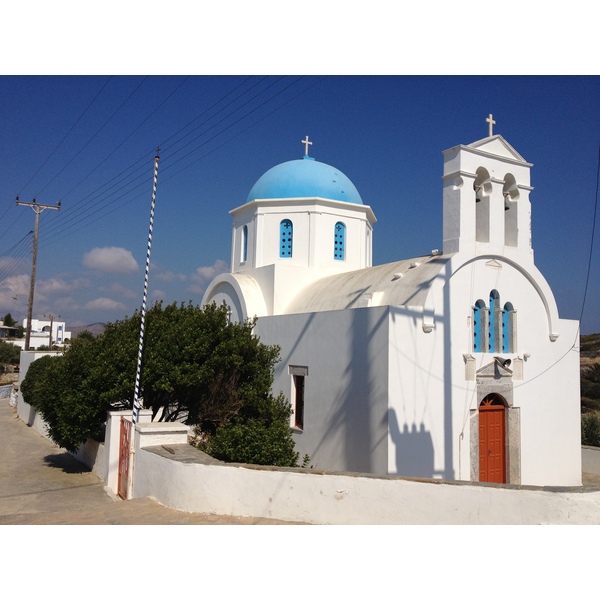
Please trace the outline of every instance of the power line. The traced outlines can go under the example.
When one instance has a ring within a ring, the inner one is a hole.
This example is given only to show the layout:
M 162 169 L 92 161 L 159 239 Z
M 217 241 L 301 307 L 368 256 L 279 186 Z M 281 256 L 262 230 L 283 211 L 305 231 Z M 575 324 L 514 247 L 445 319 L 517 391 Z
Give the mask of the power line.
M 33 229 L 25 235 L 15 244 L 9 249 L 8 249 L 4 255 L 0 256 L 0 283 L 2 282 L 12 275 L 28 253 L 30 248 L 28 240 L 33 233 Z
M 73 229 L 72 227 L 68 232 L 61 232 L 64 234 L 59 236 L 58 228 L 70 223 L 71 223 L 75 226 L 101 211 L 104 213 L 101 217 L 97 218 L 92 221 L 88 221 L 87 225 L 97 221 L 104 216 L 112 213 L 115 209 L 105 212 L 105 208 L 113 204 L 118 200 L 130 193 L 144 184 L 145 175 L 142 174 L 141 170 L 142 166 L 140 166 L 140 174 L 137 178 L 140 182 L 127 192 L 122 193 L 106 204 L 99 206 L 91 212 L 87 211 L 85 215 L 78 219 L 75 218 L 76 214 L 81 212 L 84 206 L 86 206 L 92 203 L 93 199 L 91 198 L 85 203 L 76 209 L 77 213 L 72 213 L 72 211 L 69 211 L 70 215 L 64 219 L 60 219 L 56 221 L 54 226 L 49 229 L 44 236 L 45 241 L 49 233 L 54 234 L 53 239 L 57 241 L 82 228 Z M 274 94 L 250 111 L 241 116 L 228 126 L 222 129 L 211 138 L 199 144 L 174 162 L 171 162 L 167 167 L 163 167 L 164 170 L 167 170 L 175 164 L 186 158 L 207 144 L 221 135 L 226 131 L 249 117 L 252 114 L 267 104 L 300 81 L 303 77 L 299 77 L 284 88 Z M 252 97 L 248 102 L 248 100 L 241 106 L 232 111 L 225 117 L 216 124 L 210 127 L 200 135 L 196 137 L 193 141 L 197 140 L 205 134 L 216 125 L 220 124 L 237 112 L 251 101 L 256 99 L 263 93 L 269 89 L 283 78 L 279 78 L 275 83 L 271 84 L 261 92 Z M 95 192 L 88 195 L 88 198 L 94 194 L 98 194 L 94 197 L 98 199 L 100 195 L 106 194 L 105 200 L 116 193 L 116 190 L 109 194 L 106 192 L 111 189 L 123 184 L 129 178 L 133 177 L 135 173 L 119 179 L 103 192 L 100 192 L 101 188 Z M 302 91 L 294 97 L 272 111 L 262 119 L 258 120 L 257 123 L 259 122 L 283 106 L 284 106 L 315 85 L 320 81 L 320 80 Z M 256 84 L 249 89 L 239 95 L 231 102 L 226 106 L 231 106 L 235 101 L 240 99 L 252 89 L 256 88 Z M 231 95 L 231 91 L 208 109 L 201 114 L 203 114 L 215 107 L 224 99 Z M 193 130 L 196 130 L 203 125 L 206 125 L 215 115 L 220 113 L 224 109 L 221 109 Z M 119 205 L 119 207 L 124 206 L 138 197 L 137 195 L 129 201 Z M 176 135 L 185 129 L 187 127 L 182 128 L 168 139 L 172 139 Z M 181 141 L 191 133 L 191 131 L 184 136 L 180 137 L 178 141 Z M 220 147 L 238 136 L 234 136 L 219 146 Z M 132 167 L 143 160 L 147 160 L 147 158 L 143 158 L 134 163 Z M 199 118 L 197 117 L 189 122 L 188 126 L 196 121 Z M 119 177 L 126 173 L 127 169 L 120 173 L 118 177 Z M 136 181 L 134 179 L 125 185 L 133 184 Z M 178 173 L 189 167 L 185 167 L 177 172 Z M 178 143 L 176 142 L 170 146 L 172 148 Z M 189 145 L 192 142 L 188 142 L 184 147 Z M 101 187 L 106 187 L 109 182 Z M 234 89 L 240 89 L 239 85 Z M 174 155 L 172 154 L 167 160 L 167 161 Z M 175 152 L 178 152 L 183 149 L 181 148 Z M 160 147 L 165 147 L 162 143 Z M 207 156 L 210 152 L 202 156 Z M 165 161 L 164 154 L 162 160 Z M 245 132 L 249 127 L 244 130 Z M 245 83 L 249 80 L 245 80 Z M 261 82 L 265 79 L 264 77 Z
M 91 192 L 80 201 L 61 218 L 56 219 L 42 234 L 45 241 L 51 243 L 69 236 L 83 228 L 109 215 L 138 198 L 141 193 L 122 203 L 111 210 L 106 209 L 144 185 L 143 165 L 147 160 L 147 154 L 95 190 Z M 215 124 L 208 126 L 209 121 L 231 107 L 268 78 L 264 77 L 241 93 L 236 93 L 252 79 L 247 78 L 166 140 L 178 139 L 166 147 L 173 149 L 195 131 L 204 126 L 208 127 L 192 140 L 181 146 L 169 155 L 163 152 L 163 161 L 167 163 L 165 171 L 184 160 L 252 115 L 298 83 L 303 78 L 299 77 L 226 126 L 222 128 L 211 137 L 195 145 L 187 152 L 173 162 L 172 157 L 199 140 L 211 130 L 225 122 L 238 112 L 272 88 L 284 78 L 279 78 L 232 110 Z M 321 78 L 244 129 L 165 179 L 172 178 L 237 137 L 307 91 L 323 79 Z M 179 135 L 200 118 L 213 110 L 234 94 L 233 99 L 193 129 L 182 136 Z M 182 81 L 169 97 L 184 83 Z M 153 113 L 164 104 L 166 98 Z M 64 230 L 66 225 L 70 225 L 68 231 Z M 90 204 L 95 204 L 95 208 L 91 208 Z M 148 121 L 148 116 L 142 123 Z M 112 198 L 110 202 L 105 201 Z
M 44 191 L 81 153 L 86 148 L 117 114 L 136 92 L 148 77 L 146 75 L 142 80 L 104 123 L 67 163 L 62 169 L 58 171 L 55 175 L 35 196 L 39 196 Z
M 584 294 L 580 316 L 579 322 L 581 323 L 583 316 L 586 302 L 589 283 L 591 268 L 594 244 L 596 223 L 597 218 L 598 202 L 600 179 L 600 147 L 599 145 L 598 154 L 597 176 L 595 201 L 592 225 L 592 230 L 586 278 L 584 290 Z
M 51 152 L 43 163 L 27 182 L 19 191 L 17 195 L 21 195 L 22 192 L 42 169 L 79 123 L 106 87 L 112 78 L 110 75 L 107 80 L 73 125 Z
M 151 112 L 103 159 L 78 183 L 62 197 L 62 202 L 66 198 L 80 185 L 87 179 L 130 138 L 162 107 L 189 78 L 187 75 L 168 96 Z

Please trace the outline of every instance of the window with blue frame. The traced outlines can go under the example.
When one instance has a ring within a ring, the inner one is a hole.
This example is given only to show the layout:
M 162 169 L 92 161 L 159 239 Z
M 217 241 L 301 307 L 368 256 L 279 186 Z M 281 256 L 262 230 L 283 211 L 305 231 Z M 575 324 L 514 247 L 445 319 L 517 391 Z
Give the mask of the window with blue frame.
M 485 343 L 483 322 L 484 316 L 485 302 L 482 300 L 478 300 L 475 305 L 473 311 L 473 344 L 475 352 L 482 352 Z
M 293 225 L 290 219 L 283 219 L 280 224 L 280 252 L 279 254 L 280 258 L 291 258 L 293 249 Z
M 497 335 L 499 325 L 497 312 L 499 307 L 499 295 L 496 290 L 492 290 L 490 293 L 488 332 L 488 352 L 496 352 L 497 342 Z
M 508 302 L 502 307 L 500 301 L 500 296 L 497 290 L 491 290 L 489 297 L 489 308 L 482 299 L 477 300 L 473 308 L 473 351 L 490 353 L 499 352 L 516 352 L 515 345 L 515 311 L 512 303 Z
M 248 236 L 248 229 L 247 225 L 243 225 L 242 236 L 242 253 L 241 262 L 246 262 L 247 258 Z
M 345 240 L 346 228 L 345 224 L 341 222 L 336 222 L 334 230 L 334 260 L 345 260 Z
M 514 317 L 515 313 L 513 305 L 510 302 L 505 304 L 502 313 L 502 352 L 514 352 Z

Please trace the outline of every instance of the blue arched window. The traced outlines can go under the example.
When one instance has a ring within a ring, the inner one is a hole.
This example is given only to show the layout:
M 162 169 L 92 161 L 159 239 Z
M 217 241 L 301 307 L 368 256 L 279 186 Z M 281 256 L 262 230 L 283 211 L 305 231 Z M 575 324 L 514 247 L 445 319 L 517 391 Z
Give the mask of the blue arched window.
M 247 258 L 248 236 L 248 229 L 247 225 L 243 225 L 242 236 L 242 255 L 241 260 L 242 262 L 246 262 Z
M 496 342 L 498 329 L 501 325 L 498 320 L 498 316 L 497 312 L 499 308 L 500 302 L 499 293 L 495 290 L 490 291 L 489 315 L 488 338 L 489 339 L 488 350 L 490 352 L 496 352 L 497 343 Z
M 283 219 L 280 224 L 280 258 L 288 258 L 292 257 L 293 243 L 293 226 L 291 220 L 287 219 Z
M 502 313 L 502 352 L 514 352 L 514 316 L 515 312 L 512 303 L 505 303 Z
M 473 350 L 476 352 L 484 352 L 486 349 L 487 343 L 484 337 L 484 331 L 485 329 L 483 325 L 485 304 L 483 300 L 478 300 L 475 304 L 473 311 Z
M 336 222 L 334 230 L 334 260 L 345 260 L 345 238 L 346 228 L 345 224 L 341 222 Z
M 473 352 L 515 352 L 515 337 L 516 333 L 515 322 L 516 312 L 511 302 L 507 302 L 502 309 L 498 291 L 492 290 L 489 296 L 489 309 L 483 300 L 477 300 L 473 308 Z

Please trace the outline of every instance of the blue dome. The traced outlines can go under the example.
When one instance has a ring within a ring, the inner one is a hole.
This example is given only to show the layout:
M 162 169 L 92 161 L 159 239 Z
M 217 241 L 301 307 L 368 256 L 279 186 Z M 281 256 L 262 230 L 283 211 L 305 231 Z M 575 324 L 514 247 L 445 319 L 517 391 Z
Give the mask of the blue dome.
M 347 176 L 332 166 L 316 161 L 311 157 L 305 156 L 304 159 L 294 160 L 282 163 L 272 168 L 262 175 L 255 184 L 248 195 L 247 203 L 257 199 L 312 197 L 318 197 L 349 202 L 356 204 L 364 204 L 356 188 Z

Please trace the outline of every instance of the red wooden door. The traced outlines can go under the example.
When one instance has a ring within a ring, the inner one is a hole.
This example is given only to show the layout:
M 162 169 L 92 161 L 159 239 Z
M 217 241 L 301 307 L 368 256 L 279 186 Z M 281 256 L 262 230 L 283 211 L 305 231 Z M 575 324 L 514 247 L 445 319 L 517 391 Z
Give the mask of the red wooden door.
M 132 422 L 127 420 L 121 416 L 120 441 L 119 466 L 118 473 L 118 494 L 122 499 L 127 499 L 129 468 L 129 461 L 130 439 Z
M 480 473 L 479 480 L 483 482 L 506 483 L 505 460 L 505 407 L 503 401 L 496 395 L 485 397 L 479 408 L 479 465 Z

